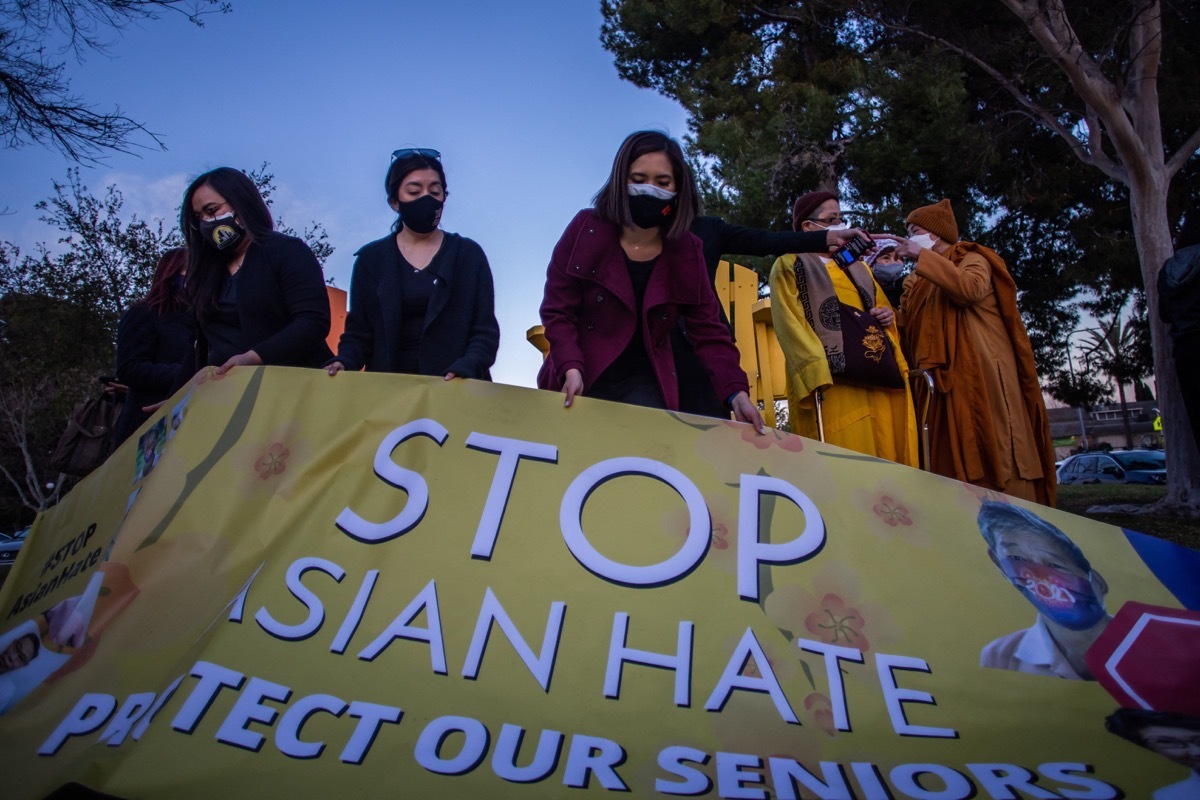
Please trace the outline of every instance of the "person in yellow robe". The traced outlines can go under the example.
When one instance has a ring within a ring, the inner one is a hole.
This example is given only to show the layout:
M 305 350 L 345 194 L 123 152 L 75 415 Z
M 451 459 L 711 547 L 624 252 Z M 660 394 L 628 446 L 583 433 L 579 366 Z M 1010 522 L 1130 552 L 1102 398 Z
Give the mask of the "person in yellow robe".
M 859 260 L 844 269 L 831 259 L 813 254 L 781 256 L 774 264 L 770 275 L 772 323 L 785 358 L 789 417 L 792 433 L 818 439 L 816 396 L 819 391 L 825 442 L 859 452 L 914 467 L 919 465 L 917 432 L 906 363 L 902 354 L 892 308 L 866 265 Z M 848 313 L 862 315 L 868 331 L 858 352 L 877 353 L 889 348 L 897 363 L 894 388 L 843 378 L 847 358 L 854 359 L 855 342 L 842 342 L 841 303 Z M 797 230 L 816 231 L 847 226 L 836 194 L 819 190 L 802 195 L 793 207 L 793 227 Z

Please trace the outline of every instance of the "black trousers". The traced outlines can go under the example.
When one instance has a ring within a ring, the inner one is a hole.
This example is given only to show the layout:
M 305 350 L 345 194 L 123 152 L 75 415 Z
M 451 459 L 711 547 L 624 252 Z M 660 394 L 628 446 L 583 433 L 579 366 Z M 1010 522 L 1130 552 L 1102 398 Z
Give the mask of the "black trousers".
M 1200 448 L 1200 371 L 1197 367 L 1197 353 L 1200 349 L 1200 329 L 1185 334 L 1172 341 L 1172 352 L 1175 368 L 1180 386 L 1186 412 L 1190 423 L 1192 435 L 1199 450 Z
M 678 327 L 672 333 L 672 345 L 679 387 L 680 412 L 724 419 L 729 419 L 730 412 L 724 401 L 716 396 L 711 379 L 705 367 L 695 353 L 690 342 Z
M 603 375 L 589 391 L 589 396 L 599 399 L 659 409 L 667 408 L 655 375 L 648 368 L 614 381 Z

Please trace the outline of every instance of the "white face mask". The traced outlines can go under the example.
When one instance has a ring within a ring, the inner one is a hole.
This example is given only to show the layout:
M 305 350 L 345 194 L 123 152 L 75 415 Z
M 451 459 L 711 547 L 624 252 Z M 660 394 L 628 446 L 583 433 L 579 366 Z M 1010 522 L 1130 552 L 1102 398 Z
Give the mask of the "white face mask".
M 931 234 L 925 233 L 914 235 L 909 237 L 909 241 L 917 245 L 923 249 L 931 249 L 935 243 L 934 237 Z
M 629 196 L 637 196 L 646 195 L 661 200 L 670 200 L 674 198 L 676 193 L 653 184 L 639 184 L 631 183 L 627 185 L 627 191 Z

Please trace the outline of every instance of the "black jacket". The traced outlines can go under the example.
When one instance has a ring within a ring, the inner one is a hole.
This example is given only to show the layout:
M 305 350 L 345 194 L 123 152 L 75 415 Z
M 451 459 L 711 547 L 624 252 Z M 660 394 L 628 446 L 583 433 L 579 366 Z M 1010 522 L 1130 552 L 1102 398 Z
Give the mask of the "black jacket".
M 237 309 L 241 328 L 246 342 L 261 358 L 264 364 L 274 366 L 320 367 L 333 355 L 326 343 L 331 319 L 328 296 L 321 266 L 308 246 L 301 239 L 273 232 L 251 244 L 246 252 L 238 277 Z M 201 322 L 193 355 L 188 359 L 176 380 L 174 388 L 180 387 L 208 362 L 208 347 Z
M 441 248 L 426 269 L 433 272 L 435 279 L 421 340 L 419 374 L 442 375 L 451 372 L 460 377 L 490 380 L 490 368 L 495 360 L 499 344 L 499 326 L 495 316 L 493 279 L 485 253 L 476 242 L 456 234 L 446 232 Z M 394 233 L 360 248 L 351 278 L 350 307 L 336 357 L 348 371 L 364 368 L 376 372 L 396 372 L 394 361 L 402 314 L 399 252 Z
M 1164 263 L 1158 278 L 1159 305 L 1160 319 L 1169 325 L 1172 338 L 1177 341 L 1184 336 L 1200 330 L 1200 244 L 1180 249 Z
M 695 218 L 690 229 L 701 241 L 707 270 L 711 281 L 715 281 L 716 271 L 723 256 L 730 254 L 757 256 L 783 255 L 790 253 L 816 252 L 827 253 L 826 231 L 792 231 L 780 232 L 748 228 L 732 225 L 717 217 L 704 216 Z
M 695 218 L 690 230 L 701 240 L 705 263 L 710 281 L 714 283 L 721 258 L 727 254 L 762 256 L 807 252 L 827 252 L 825 231 L 779 232 L 748 228 L 732 225 L 717 217 L 705 217 Z M 722 400 L 717 398 L 712 389 L 710 380 L 685 338 L 686 331 L 677 331 L 672 335 L 680 393 L 680 410 L 689 413 L 718 417 L 728 417 L 729 411 Z M 728 324 L 722 308 L 721 318 Z
M 169 395 L 181 365 L 191 350 L 195 334 L 194 321 L 190 312 L 182 310 L 160 315 L 145 303 L 139 302 L 128 309 L 119 322 L 117 337 L 116 374 L 118 381 L 128 387 L 128 394 L 114 433 L 114 445 L 119 445 L 150 416 L 141 407 L 165 400 Z

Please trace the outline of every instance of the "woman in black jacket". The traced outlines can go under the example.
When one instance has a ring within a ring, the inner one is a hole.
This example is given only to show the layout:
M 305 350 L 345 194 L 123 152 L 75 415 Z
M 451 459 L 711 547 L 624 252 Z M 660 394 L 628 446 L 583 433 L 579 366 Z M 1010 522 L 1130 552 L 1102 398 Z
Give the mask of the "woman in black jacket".
M 256 186 L 244 173 L 224 166 L 197 177 L 186 191 L 181 212 L 181 225 L 188 251 L 187 295 L 197 318 L 198 334 L 194 355 L 185 366 L 186 378 L 205 365 L 217 366 L 219 374 L 240 365 L 322 366 L 332 354 L 325 341 L 330 325 L 329 301 L 321 267 L 311 250 L 301 239 L 274 232 L 272 217 Z
M 147 297 L 130 306 L 119 322 L 117 337 L 116 376 L 118 381 L 127 387 L 128 395 L 114 431 L 114 447 L 119 445 L 150 416 L 142 407 L 161 402 L 169 396 L 175 378 L 192 345 L 195 328 L 184 294 L 184 277 L 186 273 L 187 253 L 183 248 L 170 250 L 158 260 Z
M 359 249 L 351 278 L 350 307 L 336 357 L 326 365 L 331 376 L 344 369 L 440 376 L 448 380 L 457 377 L 489 380 L 499 343 L 499 327 L 495 316 L 493 279 L 486 256 L 476 242 L 438 228 L 448 191 L 439 152 L 424 148 L 397 149 L 384 181 L 388 203 L 399 216 L 392 233 Z

